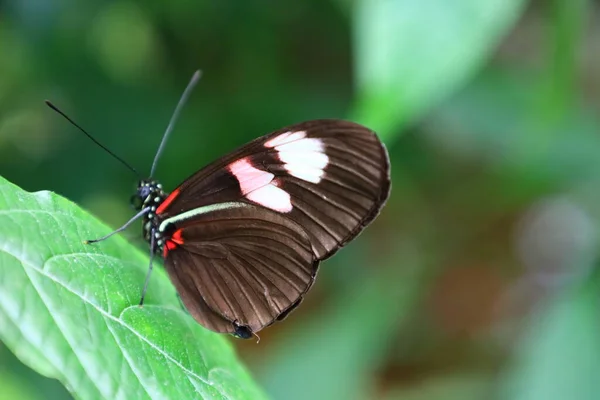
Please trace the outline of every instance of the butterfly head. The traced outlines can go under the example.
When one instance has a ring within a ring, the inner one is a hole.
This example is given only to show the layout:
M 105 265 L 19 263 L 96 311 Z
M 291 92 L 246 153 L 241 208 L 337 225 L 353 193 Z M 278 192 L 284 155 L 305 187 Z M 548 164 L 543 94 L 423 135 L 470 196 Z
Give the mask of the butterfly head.
M 166 196 L 161 184 L 154 180 L 149 179 L 147 180 L 140 180 L 137 187 L 136 193 L 131 198 L 131 205 L 137 210 L 148 207 L 153 211 L 163 202 Z

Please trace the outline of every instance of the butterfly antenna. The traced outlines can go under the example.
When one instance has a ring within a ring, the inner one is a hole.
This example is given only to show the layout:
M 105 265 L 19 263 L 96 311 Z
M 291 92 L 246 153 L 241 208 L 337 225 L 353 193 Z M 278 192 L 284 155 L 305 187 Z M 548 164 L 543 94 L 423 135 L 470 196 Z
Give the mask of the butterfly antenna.
M 48 100 L 45 100 L 46 105 L 66 119 L 69 122 L 87 136 L 87 137 L 113 157 L 120 162 L 139 177 L 141 177 L 137 170 L 120 157 L 103 145 L 79 125 L 75 122 L 68 116 L 56 106 Z
M 168 138 L 172 131 L 175 123 L 182 109 L 190 95 L 192 91 L 198 82 L 202 74 L 200 70 L 197 70 L 193 75 L 182 95 L 171 118 L 167 127 L 155 156 L 151 169 L 150 174 L 151 178 L 154 174 L 157 163 L 163 151 Z

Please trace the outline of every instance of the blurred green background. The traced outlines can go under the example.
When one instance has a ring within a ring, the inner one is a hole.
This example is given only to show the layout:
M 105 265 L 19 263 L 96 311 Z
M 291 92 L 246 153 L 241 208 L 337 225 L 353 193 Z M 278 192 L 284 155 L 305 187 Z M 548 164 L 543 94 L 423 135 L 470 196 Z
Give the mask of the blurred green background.
M 600 399 L 600 282 L 596 235 L 600 220 L 600 125 L 597 117 L 600 100 L 600 1 L 433 0 L 277 1 L 144 1 L 6 0 L 0 3 L 0 170 L 3 176 L 28 191 L 51 190 L 68 197 L 116 228 L 131 216 L 128 200 L 135 186 L 135 177 L 43 104 L 50 98 L 102 142 L 139 169 L 146 172 L 179 96 L 194 70 L 200 67 L 205 74 L 181 116 L 155 176 L 171 189 L 192 172 L 246 141 L 291 123 L 325 117 L 354 119 L 377 130 L 388 146 L 392 160 L 393 194 L 379 219 L 357 240 L 324 265 L 316 283 L 303 305 L 284 322 L 261 332 L 261 344 L 232 339 L 248 368 L 273 399 Z M 72 396 L 57 382 L 43 377 L 22 365 L 6 347 L 0 347 L 0 399 L 58 399 Z

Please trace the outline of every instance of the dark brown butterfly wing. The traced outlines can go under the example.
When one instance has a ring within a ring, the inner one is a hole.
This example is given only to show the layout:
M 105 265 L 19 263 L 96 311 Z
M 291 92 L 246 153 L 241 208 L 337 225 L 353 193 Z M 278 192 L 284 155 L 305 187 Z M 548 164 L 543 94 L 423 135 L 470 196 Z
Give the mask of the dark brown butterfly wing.
M 276 212 L 244 203 L 227 203 L 223 208 L 198 215 L 169 225 L 168 230 L 176 238 L 177 246 L 168 252 L 165 262 L 165 266 L 187 309 L 203 326 L 218 332 L 234 333 L 235 325 L 248 326 L 254 333 L 269 325 L 298 302 L 313 282 L 319 262 L 313 255 L 308 237 L 300 226 Z
M 186 307 L 201 324 L 214 331 L 235 333 L 239 325 L 255 332 L 286 316 L 300 301 L 313 282 L 319 261 L 330 256 L 359 233 L 379 212 L 389 194 L 390 186 L 388 156 L 384 146 L 373 132 L 358 124 L 337 120 L 317 120 L 294 125 L 257 139 L 197 172 L 182 183 L 156 210 L 158 229 L 165 241 L 164 252 L 166 268 Z
M 358 124 L 337 122 L 308 124 L 302 127 L 307 131 L 307 138 L 318 137 L 323 145 L 323 150 L 327 157 L 327 163 L 324 167 L 321 179 L 317 184 L 287 173 L 286 166 L 280 163 L 276 154 L 275 162 L 267 163 L 267 168 L 281 178 L 281 187 L 291 195 L 293 207 L 288 216 L 302 226 L 307 232 L 310 238 L 314 253 L 322 260 L 329 257 L 360 233 L 378 214 L 389 194 L 389 164 L 387 152 L 375 134 Z
M 157 212 L 163 219 L 198 207 L 230 201 L 240 201 L 264 206 L 280 212 L 298 224 L 306 231 L 315 255 L 322 260 L 329 257 L 354 237 L 377 216 L 390 192 L 389 161 L 386 149 L 373 132 L 359 124 L 338 120 L 315 120 L 287 127 L 253 141 L 199 171 L 183 182 L 162 205 Z M 259 171 L 272 174 L 274 179 L 266 183 L 270 192 L 261 197 L 260 177 L 252 178 L 252 172 L 248 173 L 250 181 L 244 181 L 240 175 L 248 171 Z M 264 199 L 277 194 L 273 186 L 290 196 L 291 209 L 287 209 L 275 201 L 265 203 Z M 245 194 L 244 187 L 254 190 Z M 240 166 L 240 159 L 246 163 Z

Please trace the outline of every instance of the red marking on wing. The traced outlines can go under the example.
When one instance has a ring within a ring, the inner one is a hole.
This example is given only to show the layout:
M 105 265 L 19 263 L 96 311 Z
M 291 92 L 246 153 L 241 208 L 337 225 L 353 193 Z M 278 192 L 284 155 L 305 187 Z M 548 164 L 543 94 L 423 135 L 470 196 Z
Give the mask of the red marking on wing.
M 166 258 L 169 252 L 170 251 L 176 248 L 177 246 L 175 243 L 169 240 L 167 240 L 163 249 L 163 257 Z
M 182 229 L 178 229 L 180 230 L 175 231 L 173 235 L 168 239 L 166 240 L 165 245 L 163 249 L 163 257 L 166 258 L 169 252 L 170 251 L 176 248 L 184 243 L 184 240 L 182 236 Z
M 182 229 L 178 229 L 178 230 L 174 232 L 175 233 L 171 236 L 170 240 L 178 245 L 182 245 L 184 242 L 184 240 L 182 236 Z
M 180 189 L 175 189 L 159 206 L 156 211 L 156 214 L 161 214 L 175 199 L 180 193 Z

